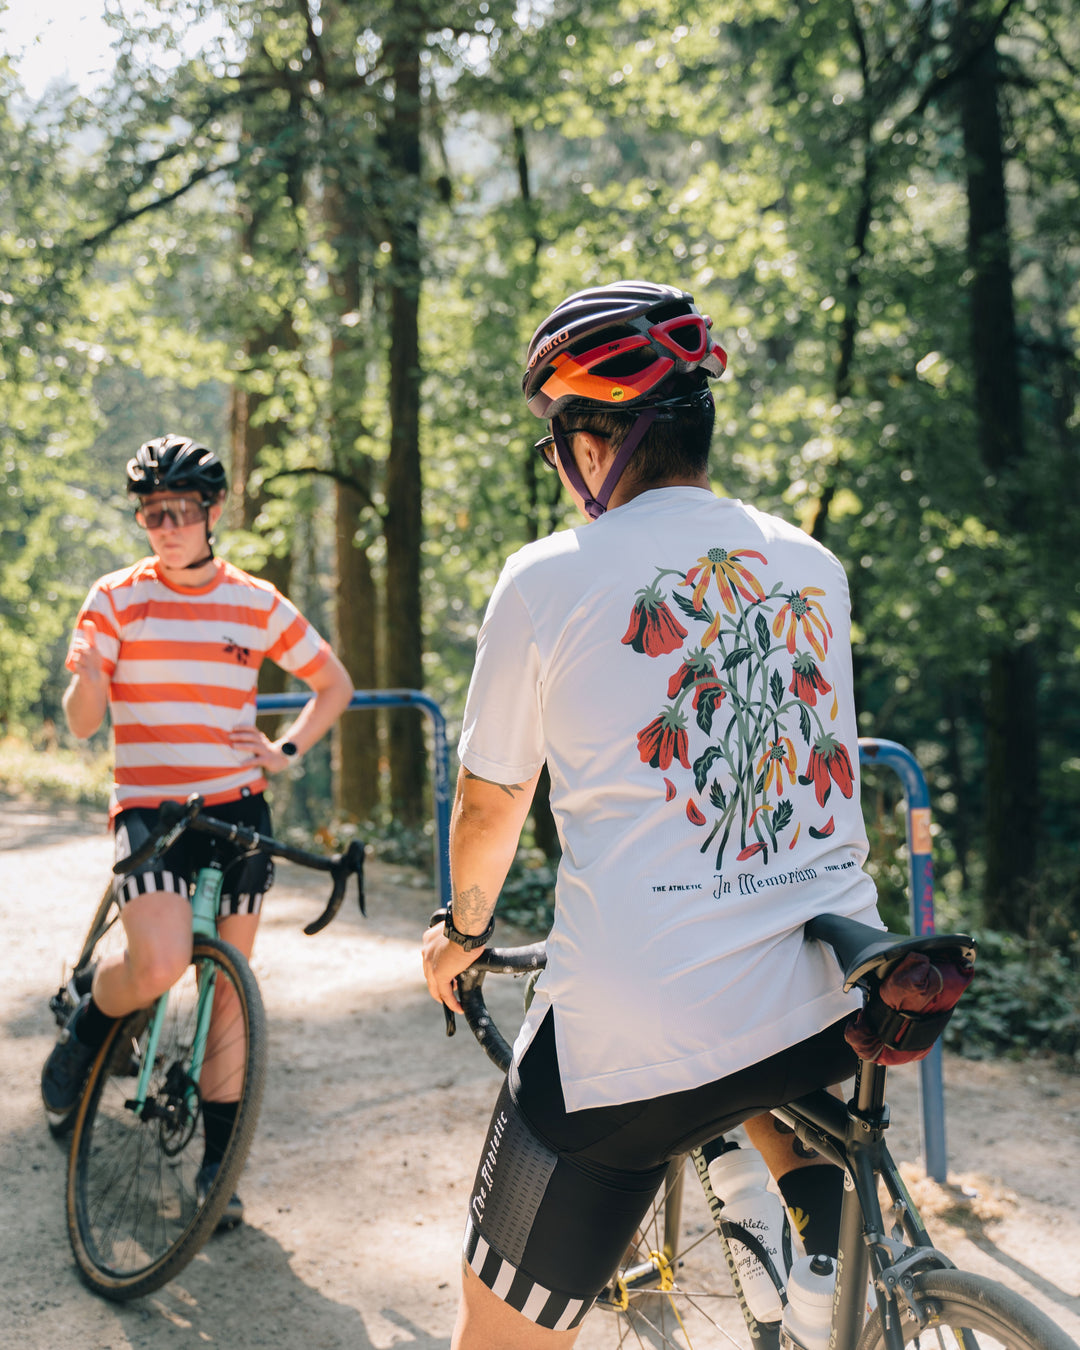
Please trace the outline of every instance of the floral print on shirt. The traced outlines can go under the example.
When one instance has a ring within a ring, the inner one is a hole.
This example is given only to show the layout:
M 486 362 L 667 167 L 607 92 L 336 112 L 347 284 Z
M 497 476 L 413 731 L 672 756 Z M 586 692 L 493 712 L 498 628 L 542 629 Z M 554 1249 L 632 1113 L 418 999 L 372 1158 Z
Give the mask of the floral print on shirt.
M 821 840 L 833 833 L 834 819 L 823 812 L 833 790 L 850 799 L 854 789 L 853 757 L 832 728 L 838 713 L 837 695 L 821 671 L 833 633 L 820 588 L 808 585 L 794 591 L 779 583 L 767 591 L 757 573 L 768 560 L 757 550 L 715 547 L 686 570 L 659 568 L 652 582 L 636 593 L 623 643 L 648 658 L 675 658 L 664 666 L 667 700 L 636 736 L 640 760 L 661 772 L 666 801 L 673 801 L 685 785 L 685 818 L 704 835 L 701 853 L 715 851 L 715 865 L 758 858 L 763 866 L 783 848 L 792 849 L 800 836 L 804 816 L 810 837 Z

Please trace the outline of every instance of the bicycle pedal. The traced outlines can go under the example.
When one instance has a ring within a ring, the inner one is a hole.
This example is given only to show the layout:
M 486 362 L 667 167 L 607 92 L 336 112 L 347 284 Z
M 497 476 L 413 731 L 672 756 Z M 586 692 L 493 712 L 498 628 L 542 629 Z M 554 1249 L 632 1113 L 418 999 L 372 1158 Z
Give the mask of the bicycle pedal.
M 65 986 L 61 986 L 56 993 L 49 1000 L 49 1007 L 59 1027 L 64 1027 L 75 1007 Z

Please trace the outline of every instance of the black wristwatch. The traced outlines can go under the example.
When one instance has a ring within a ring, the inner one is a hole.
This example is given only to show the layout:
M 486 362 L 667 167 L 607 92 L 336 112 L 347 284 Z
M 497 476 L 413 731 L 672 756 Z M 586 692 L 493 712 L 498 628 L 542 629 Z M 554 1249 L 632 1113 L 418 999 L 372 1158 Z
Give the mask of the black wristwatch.
M 454 926 L 452 907 L 448 906 L 444 926 L 444 934 L 451 941 L 460 946 L 467 952 L 486 946 L 490 940 L 495 926 L 495 920 L 493 916 L 486 930 L 478 935 L 471 935 L 462 933 Z
M 299 754 L 298 747 L 291 741 L 283 741 L 279 747 L 281 753 L 290 758 L 297 756 Z

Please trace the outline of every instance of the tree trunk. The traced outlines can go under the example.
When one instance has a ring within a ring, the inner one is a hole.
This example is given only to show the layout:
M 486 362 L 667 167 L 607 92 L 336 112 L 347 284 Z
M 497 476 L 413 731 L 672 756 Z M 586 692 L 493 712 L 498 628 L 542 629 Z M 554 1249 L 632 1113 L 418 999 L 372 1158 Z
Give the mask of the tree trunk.
M 397 8 L 393 34 L 387 45 L 394 74 L 394 93 L 387 130 L 392 208 L 388 213 L 391 247 L 390 288 L 390 444 L 386 478 L 386 679 L 390 687 L 420 689 L 423 683 L 423 639 L 421 617 L 422 478 L 419 437 L 420 369 L 418 316 L 421 287 L 419 243 L 420 143 L 420 62 L 423 20 L 413 0 Z M 388 731 L 391 804 L 397 818 L 416 824 L 425 817 L 426 750 L 423 722 L 415 709 L 390 713 Z
M 341 477 L 336 484 L 336 614 L 338 653 L 358 691 L 378 688 L 377 594 L 368 548 L 380 530 L 371 497 L 372 462 L 359 446 L 366 433 L 361 414 L 367 357 L 366 326 L 359 319 L 362 297 L 361 260 L 367 238 L 363 220 L 364 208 L 359 195 L 331 185 L 324 194 L 328 233 L 336 254 L 329 278 L 339 316 L 332 341 L 329 436 L 333 467 Z M 380 801 L 379 716 L 372 710 L 359 710 L 346 714 L 339 723 L 336 804 L 343 819 L 366 820 L 373 815 Z
M 980 36 L 973 20 L 976 8 L 971 0 L 961 0 L 959 39 L 972 50 L 983 41 L 959 87 L 968 201 L 968 258 L 972 276 L 970 291 L 970 345 L 975 387 L 975 411 L 979 451 L 990 482 L 989 520 L 1008 535 L 1022 534 L 1026 530 L 1025 448 L 1009 236 L 998 61 L 994 39 Z M 991 651 L 986 703 L 986 864 L 983 917 L 989 926 L 1025 932 L 1027 912 L 1020 883 L 1033 877 L 1036 861 L 1039 783 L 1036 696 L 1038 665 L 1033 645 L 1005 636 Z M 999 609 L 1011 634 L 1023 626 L 1020 601 L 1003 577 L 999 583 Z

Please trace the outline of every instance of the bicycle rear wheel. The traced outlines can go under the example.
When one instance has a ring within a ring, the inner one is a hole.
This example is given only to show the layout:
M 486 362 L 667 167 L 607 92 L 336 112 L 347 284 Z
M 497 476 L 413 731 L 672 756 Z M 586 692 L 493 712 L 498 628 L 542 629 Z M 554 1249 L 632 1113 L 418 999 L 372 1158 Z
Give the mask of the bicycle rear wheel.
M 122 1020 L 113 1028 L 93 1065 L 75 1123 L 68 1169 L 67 1216 L 70 1241 L 81 1278 L 95 1292 L 119 1301 L 137 1298 L 159 1288 L 183 1269 L 214 1231 L 234 1189 L 248 1152 L 262 1098 L 266 1066 L 266 1030 L 261 998 L 252 972 L 240 952 L 216 938 L 197 938 L 187 972 L 171 991 L 152 1067 L 146 1106 L 138 1115 L 133 1099 L 147 1041 L 150 1016 L 145 1010 Z M 204 1082 L 228 1062 L 230 1089 L 239 1094 L 235 1124 L 215 1181 L 201 1206 L 196 1199 L 195 1180 L 203 1159 L 202 1100 L 191 1063 L 199 1001 L 213 990 L 214 1023 L 202 1070 Z
M 69 977 L 51 998 L 49 1005 L 58 1026 L 63 1027 L 74 1010 L 83 994 L 88 993 L 94 965 L 103 957 L 122 952 L 125 945 L 124 931 L 119 919 L 120 912 L 114 901 L 113 883 L 111 878 L 105 888 Z M 79 1100 L 66 1112 L 54 1112 L 46 1108 L 47 1125 L 54 1137 L 60 1139 L 69 1134 L 78 1113 Z
M 929 1301 L 932 1316 L 924 1329 L 910 1313 L 902 1322 L 903 1343 L 941 1350 L 1078 1350 L 1074 1342 L 1052 1321 L 1022 1297 L 994 1281 L 962 1271 L 942 1270 L 914 1275 L 918 1299 Z M 857 1350 L 884 1350 L 885 1342 L 880 1311 L 874 1311 L 859 1340 Z
M 681 1159 L 673 1162 L 653 1204 L 611 1285 L 603 1292 L 583 1326 L 578 1350 L 612 1350 L 616 1347 L 661 1347 L 665 1350 L 709 1350 L 747 1343 L 745 1327 L 725 1264 L 722 1247 L 698 1187 L 685 1185 L 694 1168 Z

